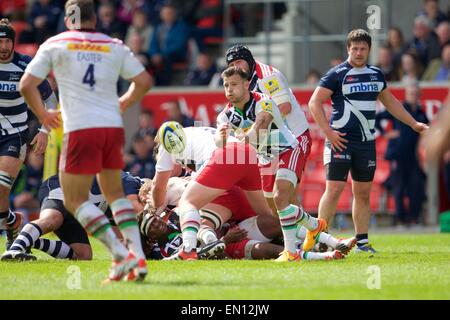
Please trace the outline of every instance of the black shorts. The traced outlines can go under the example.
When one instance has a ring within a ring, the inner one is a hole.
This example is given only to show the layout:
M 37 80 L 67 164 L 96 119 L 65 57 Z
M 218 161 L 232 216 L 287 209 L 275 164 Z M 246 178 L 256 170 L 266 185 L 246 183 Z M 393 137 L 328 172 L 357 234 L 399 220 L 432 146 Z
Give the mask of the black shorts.
M 347 181 L 349 171 L 351 171 L 352 180 L 360 182 L 369 182 L 373 181 L 376 168 L 376 155 L 375 142 L 348 142 L 345 150 L 336 152 L 331 149 L 331 144 L 326 140 L 324 150 L 324 163 L 326 170 L 326 179 L 333 181 Z
M 19 159 L 23 161 L 25 159 L 27 147 L 28 137 L 27 139 L 28 133 L 28 129 L 23 132 L 4 136 L 0 136 L 0 156 L 8 156 L 13 157 Z
M 53 232 L 58 236 L 58 238 L 62 241 L 69 245 L 75 243 L 90 244 L 88 236 L 85 230 L 73 215 L 65 208 L 62 200 L 44 198 L 41 204 L 41 211 L 45 209 L 54 209 L 60 212 L 63 216 L 63 221 L 62 226 Z

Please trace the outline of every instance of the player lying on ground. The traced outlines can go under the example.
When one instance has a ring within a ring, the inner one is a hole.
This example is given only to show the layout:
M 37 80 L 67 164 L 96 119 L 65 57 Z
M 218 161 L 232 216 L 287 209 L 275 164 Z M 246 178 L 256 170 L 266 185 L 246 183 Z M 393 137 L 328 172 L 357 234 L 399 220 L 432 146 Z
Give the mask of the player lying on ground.
M 65 208 L 63 201 L 64 195 L 60 186 L 58 174 L 43 182 L 39 190 L 38 198 L 41 204 L 41 210 L 39 219 L 25 225 L 16 239 L 11 246 L 9 250 L 2 255 L 1 260 L 36 260 L 36 257 L 27 253 L 31 247 L 43 251 L 56 258 L 63 259 L 67 259 L 88 260 L 92 259 L 92 251 L 86 231 L 70 212 Z M 138 212 L 143 209 L 143 205 L 139 203 L 138 196 L 139 190 L 144 181 L 126 172 L 121 172 L 122 182 L 126 197 L 130 200 Z M 104 212 L 109 211 L 109 217 L 111 224 L 115 225 L 106 201 L 101 192 L 96 179 L 94 182 L 89 193 L 89 202 L 96 205 Z M 60 240 L 52 240 L 40 237 L 52 231 L 57 235 Z
M 203 207 L 200 211 L 202 219 L 199 234 L 210 232 L 214 232 L 212 239 L 208 239 L 207 233 L 198 238 L 199 242 L 206 241 L 204 250 L 200 250 L 205 258 L 208 254 L 217 255 L 221 253 L 213 250 L 216 245 L 217 234 L 222 233 L 222 226 L 228 222 L 238 226 L 246 232 L 247 239 L 242 239 L 239 245 L 235 244 L 232 248 L 240 248 L 240 254 L 229 254 L 229 256 L 240 258 L 244 257 L 243 251 L 247 252 L 246 258 L 255 243 L 269 243 L 282 234 L 278 218 L 271 214 L 256 214 L 242 190 L 236 186 L 232 188 Z M 158 243 L 154 250 L 158 252 L 157 256 L 161 255 L 165 257 L 175 252 L 174 248 L 178 248 L 180 240 L 176 239 L 173 233 L 178 231 L 172 227 L 178 223 L 177 215 L 165 210 L 163 219 L 171 226 L 170 230 L 160 230 L 160 223 L 152 227 L 154 232 L 160 235 L 155 237 L 149 236 L 145 230 L 151 225 L 142 223 L 143 215 L 141 214 L 140 232 L 148 246 L 150 240 L 152 244 Z M 318 235 L 318 241 L 338 250 L 343 254 L 347 254 L 356 243 L 355 238 L 338 240 L 325 232 Z M 172 209 L 176 206 L 186 185 L 186 179 L 171 177 L 168 182 L 167 195 L 177 195 L 166 202 Z M 265 259 L 277 257 L 281 251 L 278 251 L 279 246 L 264 246 L 253 254 L 253 259 Z M 140 190 L 145 192 L 140 195 L 141 201 L 145 201 L 146 195 L 151 193 L 151 182 L 147 181 Z M 306 229 L 298 224 L 296 233 L 298 238 L 296 242 L 300 243 L 305 239 Z M 147 212 L 156 212 L 151 206 L 147 206 Z M 262 254 L 259 250 L 263 252 L 271 252 L 272 254 Z M 233 253 L 236 249 L 226 249 Z M 150 216 L 145 220 L 148 223 Z M 272 255 L 275 251 L 278 254 Z

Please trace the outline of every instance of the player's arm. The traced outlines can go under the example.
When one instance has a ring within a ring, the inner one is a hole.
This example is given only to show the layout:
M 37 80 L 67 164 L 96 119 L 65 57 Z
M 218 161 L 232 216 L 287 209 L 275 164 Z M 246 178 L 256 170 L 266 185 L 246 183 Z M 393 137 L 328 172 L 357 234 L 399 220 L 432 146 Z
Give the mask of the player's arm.
M 396 118 L 412 128 L 414 130 L 419 133 L 423 132 L 424 130 L 429 129 L 427 125 L 421 122 L 416 121 L 412 116 L 396 98 L 392 94 L 389 89 L 385 88 L 379 95 L 378 98 L 383 104 L 390 113 Z
M 151 193 L 152 204 L 154 208 L 158 208 L 158 209 L 162 207 L 164 209 L 166 205 L 166 198 L 167 188 L 169 180 L 172 175 L 172 171 L 170 170 L 168 171 L 157 171 L 153 179 L 153 183 Z
M 245 135 L 247 141 L 252 141 L 256 143 L 258 141 L 264 141 L 268 133 L 270 123 L 271 123 L 274 118 L 271 112 L 273 107 L 275 107 L 271 101 L 266 102 L 260 102 L 256 108 L 256 113 L 255 122 L 249 131 Z
M 128 108 L 132 106 L 143 98 L 146 93 L 151 89 L 152 85 L 152 78 L 145 70 L 138 74 L 138 75 L 128 79 L 131 83 L 126 93 L 122 95 L 119 99 L 121 113 L 125 112 Z
M 283 118 L 289 114 L 292 110 L 292 106 L 290 100 L 290 91 L 288 86 L 287 81 L 281 73 L 277 72 L 269 77 L 263 79 L 261 86 L 263 93 L 267 94 L 274 100 L 277 105 L 280 112 Z
M 26 102 L 30 108 L 36 116 L 42 125 L 49 129 L 58 128 L 60 125 L 59 113 L 55 110 L 51 110 L 49 111 L 45 109 L 44 103 L 42 100 L 40 92 L 38 88 L 39 84 L 44 80 L 37 77 L 30 73 L 26 72 L 21 79 L 19 86 L 19 89 Z
M 217 117 L 216 121 L 217 127 L 216 134 L 215 132 L 214 139 L 215 143 L 218 148 L 220 148 L 224 147 L 227 141 L 227 139 L 230 133 L 230 127 L 229 120 L 225 113 L 222 111 Z
M 449 93 L 446 101 L 440 112 L 438 113 L 436 122 L 432 125 L 430 130 L 426 134 L 426 141 L 425 145 L 426 151 L 426 158 L 428 162 L 435 163 L 439 163 L 443 154 L 450 149 L 450 93 Z
M 345 143 L 348 141 L 342 137 L 346 134 L 332 129 L 329 125 L 323 106 L 323 104 L 331 98 L 333 91 L 329 89 L 324 87 L 318 86 L 313 93 L 308 104 L 309 108 L 314 119 L 330 142 L 333 150 L 337 150 L 341 151 L 346 148 Z

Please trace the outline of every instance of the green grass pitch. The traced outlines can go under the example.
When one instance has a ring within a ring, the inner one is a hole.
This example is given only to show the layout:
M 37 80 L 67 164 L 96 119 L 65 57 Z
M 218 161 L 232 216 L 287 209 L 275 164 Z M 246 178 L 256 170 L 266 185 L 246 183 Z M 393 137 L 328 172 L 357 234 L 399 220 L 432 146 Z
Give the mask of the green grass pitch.
M 201 299 L 222 299 L 227 300 L 252 299 L 294 299 L 298 300 L 317 299 L 450 299 L 450 234 L 411 234 L 391 235 L 371 235 L 371 241 L 380 253 L 373 258 L 351 252 L 346 259 L 337 261 L 303 261 L 299 263 L 276 263 L 272 261 L 201 261 L 188 262 L 174 261 L 169 262 L 157 261 L 149 262 L 149 275 L 144 283 L 117 283 L 104 286 L 99 285 L 106 276 L 110 262 L 108 254 L 102 246 L 94 240 L 94 260 L 82 262 L 70 261 L 59 261 L 33 249 L 39 260 L 34 262 L 0 262 L 0 299 Z M 0 239 L 0 246 L 4 249 L 4 239 Z

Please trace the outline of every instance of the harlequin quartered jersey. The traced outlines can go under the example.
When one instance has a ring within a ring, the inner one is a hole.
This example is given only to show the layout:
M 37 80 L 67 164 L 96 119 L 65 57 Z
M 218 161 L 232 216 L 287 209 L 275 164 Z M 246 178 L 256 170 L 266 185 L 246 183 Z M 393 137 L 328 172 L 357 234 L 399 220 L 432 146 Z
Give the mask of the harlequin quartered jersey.
M 123 127 L 122 119 L 119 109 L 119 104 L 117 92 L 117 82 L 120 75 L 125 79 L 133 78 L 145 70 L 142 65 L 128 48 L 119 40 L 98 32 L 78 31 L 74 30 L 65 32 L 50 38 L 40 47 L 34 59 L 28 66 L 26 71 L 39 78 L 45 78 L 51 70 L 53 70 L 59 89 L 61 109 L 65 133 L 80 129 L 106 127 Z
M 0 63 L 0 133 L 2 136 L 19 133 L 28 129 L 28 119 L 27 112 L 28 108 L 23 97 L 21 95 L 19 89 L 19 83 L 24 73 L 25 69 L 32 59 L 31 57 L 15 52 L 13 54 L 13 59 L 8 63 Z M 49 83 L 45 80 L 39 87 L 42 99 L 46 100 L 52 93 Z
M 262 94 L 258 92 L 250 92 L 250 99 L 244 107 L 244 111 L 239 110 L 230 103 L 228 103 L 222 112 L 217 116 L 217 123 L 218 127 L 222 123 L 230 123 L 233 130 L 236 131 L 242 130 L 246 133 L 252 127 L 256 119 L 256 115 L 260 112 L 267 112 L 271 114 L 273 119 L 269 126 L 269 130 L 266 141 L 261 142 L 253 146 L 257 149 L 259 161 L 263 164 L 266 164 L 273 160 L 273 158 L 290 149 L 295 147 L 298 143 L 296 137 L 289 128 L 284 121 L 278 108 L 275 102 L 267 95 Z
M 262 63 L 257 60 L 255 70 L 250 81 L 250 91 L 258 91 L 271 97 L 277 105 L 287 102 L 291 103 L 292 110 L 285 118 L 286 124 L 293 134 L 297 137 L 304 133 L 309 127 L 307 119 L 292 91 L 289 87 L 287 80 L 283 74 L 277 69 L 271 66 Z
M 354 68 L 346 61 L 330 70 L 320 81 L 319 86 L 329 89 L 334 92 L 331 97 L 332 103 L 332 112 L 330 122 L 331 127 L 339 131 L 347 133 L 344 139 L 357 142 L 363 142 L 374 141 L 375 125 L 376 101 L 380 92 L 385 89 L 387 85 L 382 72 L 379 68 L 369 65 L 362 68 Z

